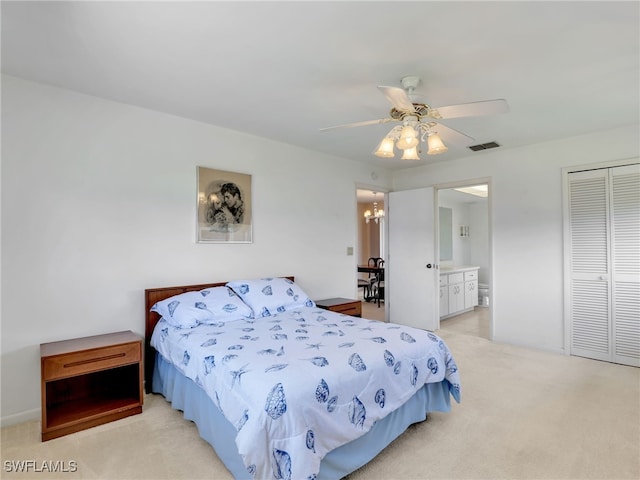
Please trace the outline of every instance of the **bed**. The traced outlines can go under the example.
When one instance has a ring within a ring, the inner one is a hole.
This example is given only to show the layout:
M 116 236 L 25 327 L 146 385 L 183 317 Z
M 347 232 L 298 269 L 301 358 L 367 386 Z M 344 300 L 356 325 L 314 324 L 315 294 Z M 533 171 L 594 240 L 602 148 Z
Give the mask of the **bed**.
M 211 444 L 219 457 L 236 479 L 335 479 L 344 477 L 368 462 L 411 425 L 425 420 L 428 412 L 450 410 L 451 398 L 460 401 L 460 382 L 456 363 L 444 341 L 432 333 L 396 324 L 358 318 L 318 308 L 290 276 L 149 289 L 145 290 L 145 386 L 147 393 L 158 393 L 197 425 L 201 437 Z

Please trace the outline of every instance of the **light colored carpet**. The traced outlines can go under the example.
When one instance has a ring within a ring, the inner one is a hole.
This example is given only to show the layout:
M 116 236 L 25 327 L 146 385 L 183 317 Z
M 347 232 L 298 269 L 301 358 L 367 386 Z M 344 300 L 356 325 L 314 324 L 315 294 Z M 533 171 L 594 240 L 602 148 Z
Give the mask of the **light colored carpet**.
M 381 305 L 379 308 L 376 303 L 366 302 L 362 301 L 362 317 L 364 318 L 385 321 L 385 307 L 383 302 Z
M 640 369 L 494 343 L 476 336 L 450 332 L 443 329 L 439 333 L 453 351 L 461 372 L 463 401 L 448 414 L 432 414 L 426 422 L 413 426 L 370 463 L 348 476 L 349 480 L 436 479 L 640 479 Z M 148 395 L 142 414 L 44 443 L 39 440 L 39 422 L 35 421 L 3 428 L 1 434 L 2 478 L 129 479 L 232 479 L 208 444 L 199 438 L 195 425 L 187 421 L 160 396 Z M 77 462 L 77 472 L 52 474 L 31 472 L 23 474 L 7 471 L 7 466 L 21 460 Z

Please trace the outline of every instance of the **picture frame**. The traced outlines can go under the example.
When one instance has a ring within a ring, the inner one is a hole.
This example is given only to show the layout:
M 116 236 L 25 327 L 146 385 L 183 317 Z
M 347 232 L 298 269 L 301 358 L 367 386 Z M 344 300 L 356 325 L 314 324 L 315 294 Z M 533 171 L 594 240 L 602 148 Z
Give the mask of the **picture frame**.
M 252 243 L 252 175 L 214 169 L 206 167 L 197 166 L 197 228 L 196 239 L 197 243 Z

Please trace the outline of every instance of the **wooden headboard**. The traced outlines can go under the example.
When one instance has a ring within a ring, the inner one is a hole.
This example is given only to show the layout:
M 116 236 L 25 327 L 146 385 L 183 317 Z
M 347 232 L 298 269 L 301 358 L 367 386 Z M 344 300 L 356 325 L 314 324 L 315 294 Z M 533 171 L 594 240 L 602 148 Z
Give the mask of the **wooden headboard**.
M 150 343 L 153 332 L 156 325 L 161 317 L 155 312 L 150 311 L 151 307 L 157 302 L 176 295 L 191 291 L 199 291 L 207 288 L 223 286 L 228 282 L 211 283 L 145 289 L 145 357 L 144 361 L 145 377 L 145 389 L 146 393 L 151 393 L 152 379 L 155 362 L 155 356 L 156 352 Z M 283 277 L 294 281 L 294 276 Z

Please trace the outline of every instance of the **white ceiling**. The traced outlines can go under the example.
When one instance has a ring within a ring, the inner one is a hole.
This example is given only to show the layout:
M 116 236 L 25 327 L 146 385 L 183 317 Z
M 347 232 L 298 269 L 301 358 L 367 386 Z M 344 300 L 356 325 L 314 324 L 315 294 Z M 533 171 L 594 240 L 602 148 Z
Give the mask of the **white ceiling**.
M 443 123 L 472 137 L 479 143 L 496 141 L 505 149 L 639 123 L 639 10 L 640 2 L 359 2 L 204 2 L 2 2 L 2 72 L 7 74 L 192 119 L 382 167 L 401 168 L 477 154 L 462 146 L 449 144 L 449 152 L 415 161 L 376 158 L 372 152 L 391 124 L 319 132 L 324 127 L 388 117 L 390 104 L 376 87 L 380 85 L 400 86 L 402 76 L 419 75 L 423 80 L 417 90 L 432 107 L 502 98 L 508 100 L 510 113 L 495 116 L 452 119 Z

